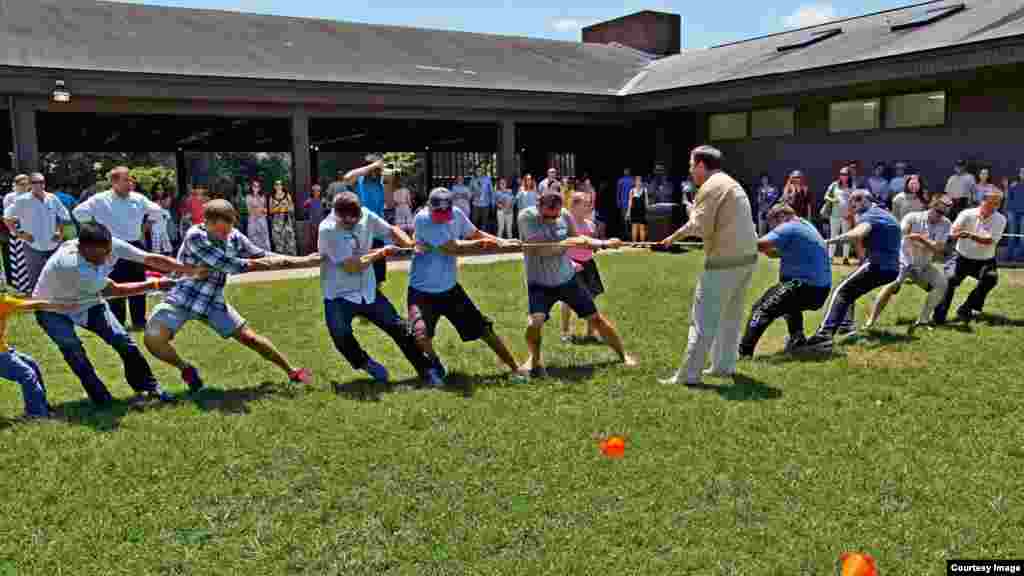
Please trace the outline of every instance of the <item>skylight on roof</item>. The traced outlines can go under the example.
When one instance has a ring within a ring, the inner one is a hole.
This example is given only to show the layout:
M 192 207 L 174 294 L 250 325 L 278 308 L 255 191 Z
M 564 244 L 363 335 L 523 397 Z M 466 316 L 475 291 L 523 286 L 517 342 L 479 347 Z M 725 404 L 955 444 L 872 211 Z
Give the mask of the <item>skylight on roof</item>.
M 897 31 L 925 26 L 937 21 L 948 17 L 965 9 L 966 5 L 962 3 L 940 6 L 931 6 L 921 7 L 915 10 L 909 12 L 907 18 L 890 26 L 891 31 Z
M 809 31 L 800 36 L 796 36 L 794 40 L 787 44 L 777 47 L 777 51 L 782 52 L 806 47 L 815 44 L 842 33 L 842 28 L 836 28 L 822 29 Z

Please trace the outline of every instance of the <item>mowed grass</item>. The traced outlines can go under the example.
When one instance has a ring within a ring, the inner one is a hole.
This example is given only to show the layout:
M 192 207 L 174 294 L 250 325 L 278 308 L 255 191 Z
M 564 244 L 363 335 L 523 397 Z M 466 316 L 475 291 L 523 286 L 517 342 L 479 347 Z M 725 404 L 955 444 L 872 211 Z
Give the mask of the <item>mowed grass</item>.
M 28 316 L 12 320 L 8 338 L 39 360 L 62 420 L 36 424 L 18 423 L 22 400 L 13 382 L 0 385 L 0 503 L 0 575 L 17 574 L 338 574 L 560 574 L 827 575 L 842 551 L 863 549 L 875 556 L 883 574 L 944 574 L 946 558 L 1024 557 L 1024 428 L 1022 277 L 1006 270 L 987 307 L 991 316 L 972 325 L 903 336 L 925 295 L 909 286 L 894 299 L 880 330 L 825 357 L 788 358 L 779 354 L 785 330 L 781 320 L 770 329 L 755 361 L 742 363 L 736 383 L 714 380 L 706 391 L 658 384 L 680 361 L 701 254 L 603 254 L 599 261 L 609 292 L 598 301 L 643 363 L 637 370 L 620 368 L 607 347 L 561 344 L 554 321 L 545 332 L 551 379 L 515 385 L 482 343 L 461 344 L 452 328 L 442 322 L 437 347 L 456 376 L 449 391 L 376 387 L 346 365 L 327 337 L 316 279 L 229 287 L 229 301 L 292 358 L 316 371 L 316 384 L 296 388 L 254 354 L 194 323 L 175 342 L 202 369 L 209 390 L 175 406 L 120 404 L 108 412 L 93 412 L 59 354 Z M 462 268 L 462 283 L 522 359 L 526 301 L 520 262 Z M 355 325 L 360 341 L 402 381 L 414 375 L 390 341 L 368 324 Z M 89 336 L 89 352 L 116 397 L 130 397 L 116 355 Z M 608 460 L 597 449 L 598 440 L 612 434 L 627 437 L 624 459 Z M 762 259 L 747 305 L 775 280 L 777 264 Z M 406 275 L 392 271 L 385 292 L 403 308 Z M 167 389 L 184 392 L 177 373 L 152 361 Z M 808 314 L 809 331 L 821 314 Z M 968 280 L 957 303 L 974 284 Z

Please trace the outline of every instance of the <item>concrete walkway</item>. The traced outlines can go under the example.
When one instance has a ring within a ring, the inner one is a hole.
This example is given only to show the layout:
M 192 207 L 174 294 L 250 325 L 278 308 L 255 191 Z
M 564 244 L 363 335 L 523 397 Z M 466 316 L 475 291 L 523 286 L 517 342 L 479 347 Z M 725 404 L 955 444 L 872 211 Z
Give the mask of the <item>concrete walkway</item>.
M 319 267 L 261 272 L 253 272 L 230 276 L 228 280 L 229 284 L 257 283 L 319 277 L 320 271 Z M 523 256 L 519 253 L 510 253 L 508 254 L 496 254 L 473 256 L 465 256 L 460 259 L 460 265 L 477 265 L 505 261 L 521 260 Z M 388 271 L 409 271 L 411 259 L 401 259 L 388 262 Z

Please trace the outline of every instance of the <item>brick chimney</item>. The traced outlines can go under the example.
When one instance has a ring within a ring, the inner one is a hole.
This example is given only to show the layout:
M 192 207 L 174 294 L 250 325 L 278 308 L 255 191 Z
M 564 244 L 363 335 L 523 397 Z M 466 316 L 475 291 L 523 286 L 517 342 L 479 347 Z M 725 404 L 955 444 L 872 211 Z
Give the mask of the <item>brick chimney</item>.
M 592 25 L 582 29 L 582 41 L 588 43 L 610 44 L 617 43 L 660 57 L 679 54 L 681 46 L 681 16 L 674 14 L 645 10 L 630 15 Z

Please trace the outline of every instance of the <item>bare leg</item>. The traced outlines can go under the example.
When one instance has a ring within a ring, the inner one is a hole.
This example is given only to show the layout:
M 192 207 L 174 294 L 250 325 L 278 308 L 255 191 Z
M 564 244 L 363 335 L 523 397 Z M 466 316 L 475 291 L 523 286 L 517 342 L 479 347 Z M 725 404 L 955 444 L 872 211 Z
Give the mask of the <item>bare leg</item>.
M 565 337 L 572 335 L 571 326 L 572 313 L 570 309 L 565 303 L 561 303 L 561 335 Z
M 188 365 L 178 354 L 171 343 L 172 335 L 169 329 L 161 323 L 150 323 L 145 332 L 144 339 L 144 344 L 148 351 L 155 357 L 164 362 L 183 371 Z
M 543 367 L 543 362 L 541 354 L 542 331 L 545 320 L 544 315 L 539 314 L 531 316 L 529 325 L 526 331 L 526 340 L 530 356 L 527 361 L 523 364 L 522 369 L 527 370 Z
M 268 339 L 254 332 L 250 327 L 246 325 L 234 335 L 235 339 L 248 348 L 257 352 L 260 356 L 278 366 L 290 376 L 296 370 L 288 361 L 274 346 Z
M 503 339 L 490 329 L 483 337 L 484 342 L 492 349 L 502 362 L 504 362 L 512 371 L 519 372 L 520 368 Z
M 588 319 L 589 324 L 601 335 L 604 340 L 619 356 L 625 365 L 629 366 L 633 366 L 637 365 L 636 360 L 630 355 L 626 353 L 621 337 L 615 327 L 600 313 L 596 313 Z
M 893 295 L 897 292 L 898 287 L 896 283 L 890 283 L 881 290 L 873 303 L 869 318 L 866 327 L 870 327 L 874 326 L 881 314 Z

